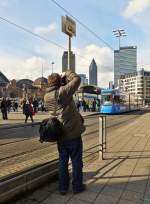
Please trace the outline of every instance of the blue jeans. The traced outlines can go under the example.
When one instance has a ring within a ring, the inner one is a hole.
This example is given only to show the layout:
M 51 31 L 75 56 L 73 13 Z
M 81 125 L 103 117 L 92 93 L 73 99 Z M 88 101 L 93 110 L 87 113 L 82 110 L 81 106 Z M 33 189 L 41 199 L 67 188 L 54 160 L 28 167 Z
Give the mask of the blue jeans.
M 59 190 L 62 191 L 67 191 L 69 187 L 69 174 L 68 167 L 69 157 L 71 158 L 72 166 L 72 185 L 73 191 L 78 191 L 82 190 L 83 180 L 83 174 L 82 170 L 83 166 L 82 157 L 83 148 L 82 139 L 81 137 L 78 138 L 66 141 L 64 141 L 60 143 L 58 143 L 59 159 Z

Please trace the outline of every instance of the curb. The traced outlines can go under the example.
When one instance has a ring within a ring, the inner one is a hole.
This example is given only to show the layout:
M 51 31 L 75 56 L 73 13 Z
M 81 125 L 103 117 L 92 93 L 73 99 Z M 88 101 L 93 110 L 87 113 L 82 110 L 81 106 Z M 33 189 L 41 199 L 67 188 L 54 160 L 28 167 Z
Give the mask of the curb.
M 55 176 L 58 176 L 58 170 L 57 168 L 58 164 L 58 160 L 55 160 L 44 165 L 31 170 L 24 173 L 8 180 L 6 180 L 0 183 L 0 203 L 6 202 L 12 198 L 20 194 L 25 193 L 34 189 L 45 183 L 48 180 L 53 180 Z
M 32 126 L 32 123 L 24 124 L 26 123 L 19 123 L 15 124 L 10 124 L 12 125 L 9 124 L 4 126 L 0 126 L 0 131 L 3 130 L 13 129 L 18 128 Z M 82 116 L 83 117 L 87 117 L 96 115 L 100 115 L 100 113 L 98 112 L 94 113 L 85 115 L 84 116 L 80 113 Z M 33 125 L 35 125 L 35 126 L 40 124 L 40 122 L 34 122 Z

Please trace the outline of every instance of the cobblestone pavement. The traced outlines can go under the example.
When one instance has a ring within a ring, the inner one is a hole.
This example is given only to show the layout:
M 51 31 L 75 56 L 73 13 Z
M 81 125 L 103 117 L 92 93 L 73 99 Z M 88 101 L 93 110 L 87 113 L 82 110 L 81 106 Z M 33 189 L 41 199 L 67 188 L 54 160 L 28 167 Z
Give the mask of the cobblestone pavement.
M 72 193 L 71 188 L 66 196 L 61 196 L 57 189 L 57 182 L 53 183 L 50 183 L 43 187 L 33 192 L 21 199 L 17 201 L 10 201 L 9 204 L 13 203 L 14 204 L 58 204 L 66 204 L 64 203 L 73 204 L 82 204 L 86 203 L 105 204 L 146 204 L 150 203 L 150 130 L 149 126 L 150 117 L 150 113 L 145 113 L 145 114 L 133 121 L 133 119 L 129 124 L 126 123 L 120 127 L 116 126 L 107 129 L 107 149 L 104 155 L 105 160 L 94 160 L 86 165 L 84 165 L 84 181 L 87 185 L 87 189 L 85 192 L 75 195 Z

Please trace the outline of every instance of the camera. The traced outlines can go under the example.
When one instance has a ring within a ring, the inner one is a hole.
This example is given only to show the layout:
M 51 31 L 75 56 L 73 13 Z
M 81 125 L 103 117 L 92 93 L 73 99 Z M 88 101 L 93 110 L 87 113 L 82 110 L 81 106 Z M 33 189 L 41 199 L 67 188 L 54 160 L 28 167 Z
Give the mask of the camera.
M 64 75 L 61 79 L 61 86 L 63 86 L 67 84 L 67 77 L 65 76 Z

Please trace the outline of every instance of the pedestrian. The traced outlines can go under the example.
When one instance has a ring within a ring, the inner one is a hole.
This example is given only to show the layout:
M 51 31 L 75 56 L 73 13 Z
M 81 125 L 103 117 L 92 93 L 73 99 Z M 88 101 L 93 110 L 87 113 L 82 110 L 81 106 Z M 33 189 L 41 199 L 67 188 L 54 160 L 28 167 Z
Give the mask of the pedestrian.
M 26 100 L 25 97 L 21 103 L 23 114 L 25 114 L 25 110 Z
M 3 120 L 8 120 L 7 111 L 7 102 L 5 96 L 2 100 L 0 108 L 1 108 L 2 116 Z
M 18 111 L 18 103 L 15 101 L 12 103 L 14 112 L 17 111 Z
M 38 108 L 39 104 L 37 100 L 38 99 L 34 99 L 33 101 L 33 105 L 34 111 L 36 114 L 38 112 Z
M 12 103 L 10 99 L 8 97 L 6 101 L 8 114 L 10 112 L 12 107 Z
M 83 99 L 82 104 L 84 113 L 85 111 L 86 113 L 86 101 Z
M 96 107 L 98 108 L 96 108 L 99 113 L 100 111 L 100 100 L 98 98 L 96 101 Z
M 95 112 L 96 110 L 96 102 L 95 97 L 92 103 L 92 111 Z
M 91 113 L 92 111 L 92 100 L 90 100 L 89 103 L 89 109 Z
M 33 112 L 34 114 L 33 109 L 31 102 L 32 101 L 28 101 L 27 99 L 24 109 L 24 113 L 26 117 L 25 119 L 25 123 L 27 123 L 29 116 L 33 124 L 34 121 L 33 118 Z
M 73 99 L 73 95 L 78 88 L 81 80 L 79 76 L 73 72 L 67 71 L 62 78 L 59 74 L 55 73 L 51 74 L 48 78 L 48 83 L 49 87 L 46 94 L 44 98 L 46 106 L 51 116 L 55 116 L 63 125 L 64 129 L 64 133 L 61 138 L 57 143 L 58 150 L 59 154 L 59 190 L 62 195 L 66 194 L 69 188 L 69 180 L 70 182 L 68 166 L 69 158 L 71 158 L 72 166 L 72 188 L 74 193 L 79 193 L 85 190 L 85 186 L 83 183 L 83 176 L 82 167 L 83 169 L 82 155 L 83 147 L 81 135 L 84 132 L 85 128 L 81 118 L 80 114 L 77 109 L 75 103 Z M 60 82 L 63 81 L 63 84 Z

